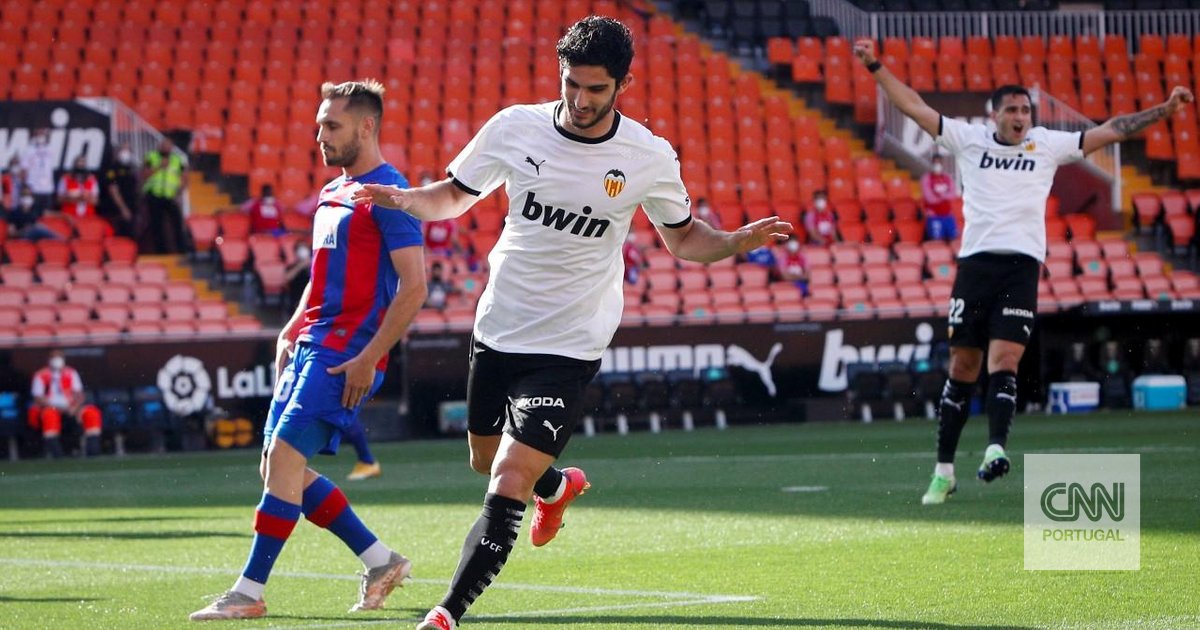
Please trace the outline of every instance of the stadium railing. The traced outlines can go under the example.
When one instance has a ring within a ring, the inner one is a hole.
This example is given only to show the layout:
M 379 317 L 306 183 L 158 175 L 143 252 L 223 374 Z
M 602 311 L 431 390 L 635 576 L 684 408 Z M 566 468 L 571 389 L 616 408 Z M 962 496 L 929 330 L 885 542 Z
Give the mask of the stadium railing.
M 840 33 L 847 38 L 868 37 L 878 40 L 889 37 L 907 38 L 918 37 L 969 36 L 973 35 L 994 37 L 999 35 L 1024 36 L 1081 35 L 1090 34 L 1102 39 L 1110 35 L 1123 35 L 1132 55 L 1140 34 L 1200 33 L 1200 11 L 1195 10 L 1042 12 L 990 11 L 964 12 L 870 12 L 861 10 L 845 0 L 811 0 L 812 15 L 832 18 L 837 23 Z

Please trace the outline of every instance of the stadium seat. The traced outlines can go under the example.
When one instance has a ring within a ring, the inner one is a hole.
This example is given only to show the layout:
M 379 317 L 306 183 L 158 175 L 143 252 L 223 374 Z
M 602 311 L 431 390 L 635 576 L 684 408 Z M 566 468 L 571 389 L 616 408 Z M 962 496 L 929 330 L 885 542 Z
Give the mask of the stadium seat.
M 73 257 L 76 262 L 97 266 L 103 262 L 105 254 L 102 243 L 98 241 L 75 239 L 70 242 Z
M 66 241 L 47 239 L 43 239 L 36 243 L 39 257 L 42 262 L 66 267 L 71 261 L 71 253 L 70 246 Z
M 135 268 L 131 264 L 120 262 L 108 262 L 103 267 L 104 276 L 108 283 L 124 285 L 130 286 L 137 283 L 137 276 Z
M 132 286 L 132 299 L 136 302 L 159 302 L 163 300 L 164 294 L 164 288 L 162 284 L 156 283 L 142 283 L 140 282 Z
M 105 280 L 105 276 L 103 268 L 97 264 L 76 262 L 69 266 L 73 282 L 93 285 L 102 284 Z
M 70 283 L 71 275 L 67 266 L 50 263 L 40 263 L 36 269 L 36 274 L 40 283 L 47 286 L 57 288 L 62 288 L 66 286 Z
M 36 245 L 31 241 L 20 239 L 9 239 L 4 244 L 4 253 L 8 263 L 17 266 L 32 270 L 38 261 L 38 251 Z
M 54 304 L 59 301 L 60 289 L 56 287 L 52 287 L 39 284 L 34 284 L 24 289 L 24 297 L 26 304 L 31 305 L 45 306 Z
M 108 260 L 112 262 L 133 264 L 137 257 L 137 246 L 136 242 L 129 238 L 117 236 L 109 238 L 104 241 L 105 252 Z
M 219 232 L 219 224 L 214 216 L 191 214 L 185 221 L 194 249 L 197 253 L 206 254 L 211 251 Z
M 166 267 L 161 264 L 155 263 L 151 263 L 139 262 L 135 267 L 136 276 L 139 283 L 166 283 L 168 280 L 168 273 Z

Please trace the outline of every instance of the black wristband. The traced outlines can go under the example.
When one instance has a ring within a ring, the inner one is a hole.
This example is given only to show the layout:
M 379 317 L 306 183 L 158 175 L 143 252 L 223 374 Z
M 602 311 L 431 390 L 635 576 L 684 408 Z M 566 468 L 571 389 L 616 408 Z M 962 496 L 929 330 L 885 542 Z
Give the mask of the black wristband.
M 868 72 L 873 74 L 882 68 L 883 64 L 878 60 L 877 60 L 866 65 Z

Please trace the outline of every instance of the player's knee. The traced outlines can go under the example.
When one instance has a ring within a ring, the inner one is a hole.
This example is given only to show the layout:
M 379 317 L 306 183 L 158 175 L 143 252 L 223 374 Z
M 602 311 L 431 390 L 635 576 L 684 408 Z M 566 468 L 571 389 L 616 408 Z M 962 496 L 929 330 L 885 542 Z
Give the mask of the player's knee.
M 470 465 L 473 470 L 481 474 L 487 475 L 491 473 L 491 469 L 493 461 L 493 457 L 472 450 L 470 454 Z
M 536 478 L 517 468 L 507 468 L 501 467 L 493 473 L 489 488 L 489 492 L 521 501 L 528 501 L 532 498 L 533 490 Z
M 92 405 L 85 405 L 80 412 L 80 421 L 86 435 L 96 435 L 100 433 L 102 429 L 102 418 L 100 410 L 96 407 Z
M 52 407 L 44 407 L 41 411 L 39 420 L 43 435 L 46 436 L 56 436 L 61 433 L 62 425 L 62 415 L 60 411 Z

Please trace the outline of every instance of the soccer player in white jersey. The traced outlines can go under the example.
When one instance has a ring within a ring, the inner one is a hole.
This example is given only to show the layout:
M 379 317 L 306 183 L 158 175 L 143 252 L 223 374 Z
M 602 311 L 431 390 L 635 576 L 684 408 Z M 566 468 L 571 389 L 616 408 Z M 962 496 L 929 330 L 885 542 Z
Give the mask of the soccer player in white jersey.
M 1027 89 L 1013 85 L 999 87 L 991 96 L 993 130 L 982 124 L 970 124 L 940 115 L 877 60 L 872 40 L 859 40 L 853 49 L 893 104 L 935 138 L 938 144 L 955 155 L 962 179 L 965 225 L 948 315 L 951 347 L 949 373 L 940 404 L 936 467 L 922 504 L 942 504 L 956 488 L 953 464 L 958 442 L 969 412 L 971 391 L 978 378 L 986 348 L 988 379 L 985 406 L 989 421 L 989 439 L 977 476 L 987 483 L 1006 474 L 1010 464 L 1004 449 L 1016 405 L 1018 365 L 1033 328 L 1041 263 L 1046 255 L 1045 206 L 1057 168 L 1115 142 L 1125 140 L 1155 122 L 1167 118 L 1194 98 L 1185 87 L 1175 87 L 1167 102 L 1140 112 L 1116 117 L 1087 132 L 1061 132 L 1033 126 L 1031 101 Z
M 450 630 L 501 569 L 514 544 L 528 500 L 537 496 L 530 538 L 536 547 L 548 543 L 558 531 L 565 506 L 589 486 L 582 470 L 553 468 L 582 413 L 582 395 L 619 323 L 622 311 L 622 247 L 638 205 L 644 207 L 671 253 L 686 260 L 710 262 L 786 239 L 792 227 L 773 216 L 725 233 L 692 218 L 678 160 L 670 144 L 615 110 L 617 97 L 629 86 L 633 44 L 629 29 L 614 19 L 592 16 L 573 25 L 558 43 L 562 99 L 544 104 L 511 106 L 494 115 L 449 166 L 447 179 L 409 191 L 385 186 L 366 186 L 359 199 L 404 210 L 427 222 L 462 215 L 475 201 L 504 183 L 510 199 L 504 230 L 489 257 L 491 275 L 478 306 L 468 381 L 470 466 L 491 477 L 482 512 L 467 537 L 449 592 L 417 628 L 424 630 Z

